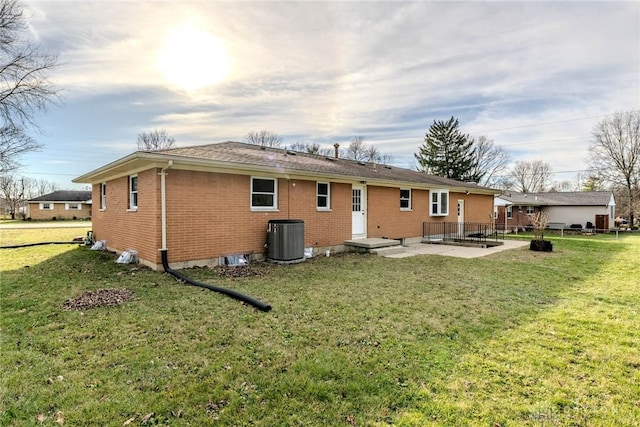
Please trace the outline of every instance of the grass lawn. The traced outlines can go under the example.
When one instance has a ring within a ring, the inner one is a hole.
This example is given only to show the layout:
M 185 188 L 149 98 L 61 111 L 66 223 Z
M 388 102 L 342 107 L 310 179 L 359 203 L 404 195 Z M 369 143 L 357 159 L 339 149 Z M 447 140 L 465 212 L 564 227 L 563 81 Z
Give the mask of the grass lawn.
M 640 235 L 624 235 L 618 240 L 608 237 L 553 238 L 553 253 L 533 253 L 524 248 L 473 260 L 434 256 L 392 259 L 350 254 L 285 266 L 258 264 L 252 267 L 260 276 L 228 279 L 209 269 L 192 269 L 185 273 L 202 281 L 243 291 L 274 306 L 268 314 L 211 291 L 178 283 L 166 274 L 114 263 L 115 256 L 72 246 L 41 246 L 0 251 L 0 345 L 0 425 L 122 426 L 126 425 L 397 426 L 433 425 L 532 426 L 640 426 L 640 284 Z M 122 305 L 84 310 L 62 310 L 63 302 L 84 292 L 104 288 L 128 288 L 136 297 Z M 70 229 L 68 238 L 76 237 L 79 229 Z

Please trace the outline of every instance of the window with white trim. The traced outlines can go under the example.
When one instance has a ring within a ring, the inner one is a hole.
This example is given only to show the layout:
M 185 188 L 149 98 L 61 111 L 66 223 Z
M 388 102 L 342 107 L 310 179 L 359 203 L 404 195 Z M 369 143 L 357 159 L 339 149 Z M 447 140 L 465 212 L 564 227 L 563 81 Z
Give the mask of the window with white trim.
M 66 203 L 65 206 L 65 210 L 80 210 L 81 208 L 81 204 L 79 203 Z
M 535 210 L 534 206 L 527 206 L 526 209 L 526 213 L 529 215 L 534 214 Z
M 330 205 L 330 184 L 326 182 L 317 182 L 316 188 L 317 210 L 330 210 L 331 206 Z
M 408 211 L 412 209 L 411 202 L 411 189 L 400 189 L 400 210 L 404 211 Z
M 138 206 L 138 175 L 130 175 L 129 178 L 129 210 L 137 210 Z
M 444 216 L 448 215 L 449 209 L 448 210 L 449 196 L 449 190 L 430 190 L 430 199 L 431 201 L 430 216 Z
M 105 210 L 106 208 L 106 183 L 101 183 L 100 185 L 101 201 L 100 208 L 101 210 Z
M 43 202 L 39 204 L 39 209 L 42 210 L 53 210 L 54 208 L 53 203 L 45 202 Z
M 506 207 L 506 214 L 508 219 L 512 219 L 513 217 L 513 206 L 511 205 L 507 206 Z
M 251 177 L 251 210 L 277 210 L 277 179 L 273 178 L 265 178 Z

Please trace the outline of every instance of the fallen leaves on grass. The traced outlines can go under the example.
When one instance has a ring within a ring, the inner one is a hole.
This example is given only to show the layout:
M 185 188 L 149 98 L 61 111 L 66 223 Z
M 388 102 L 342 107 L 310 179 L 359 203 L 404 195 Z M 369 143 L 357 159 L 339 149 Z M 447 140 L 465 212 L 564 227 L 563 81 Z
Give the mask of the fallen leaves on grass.
M 229 404 L 229 400 L 222 399 L 221 401 L 215 402 L 209 401 L 206 406 L 206 411 L 208 415 L 216 414 L 217 413 L 223 408 Z
M 65 420 L 63 412 L 59 410 L 54 413 L 55 409 L 56 409 L 56 405 L 52 403 L 52 404 L 49 405 L 49 413 L 52 418 L 55 418 L 55 422 L 59 425 L 64 425 Z M 41 424 L 45 423 L 48 417 L 43 413 L 39 413 L 37 416 L 37 421 Z
M 134 417 L 136 416 L 132 417 L 125 421 L 122 425 L 123 427 L 126 426 L 130 425 L 134 420 L 135 422 L 136 417 Z
M 141 421 L 141 425 L 147 424 L 149 422 L 155 417 L 155 413 L 153 412 L 144 416 Z
M 69 299 L 64 302 L 62 308 L 66 310 L 83 310 L 105 306 L 118 306 L 129 300 L 131 300 L 134 296 L 133 292 L 125 288 L 119 289 L 106 288 L 97 290 L 84 292 L 75 298 Z
M 220 276 L 227 278 L 238 278 L 258 276 L 262 276 L 265 274 L 263 272 L 255 269 L 250 266 L 219 266 L 214 268 L 214 271 Z

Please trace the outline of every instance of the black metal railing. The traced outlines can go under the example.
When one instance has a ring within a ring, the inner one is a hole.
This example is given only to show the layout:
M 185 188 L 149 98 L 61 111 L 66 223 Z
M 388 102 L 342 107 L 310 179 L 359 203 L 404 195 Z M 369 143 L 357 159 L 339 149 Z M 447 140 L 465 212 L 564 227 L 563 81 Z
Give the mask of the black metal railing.
M 423 222 L 423 241 L 428 242 L 443 241 L 484 243 L 488 240 L 497 240 L 504 237 L 504 230 L 498 230 L 494 224 L 488 223 L 472 223 L 466 222 L 462 223 L 454 222 Z

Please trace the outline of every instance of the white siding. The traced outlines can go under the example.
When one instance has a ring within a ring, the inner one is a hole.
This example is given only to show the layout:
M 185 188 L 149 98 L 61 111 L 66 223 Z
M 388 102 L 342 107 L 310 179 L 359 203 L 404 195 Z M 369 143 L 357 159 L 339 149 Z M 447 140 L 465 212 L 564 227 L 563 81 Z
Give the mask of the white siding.
M 549 222 L 556 223 L 565 223 L 567 227 L 573 224 L 580 224 L 585 228 L 588 221 L 595 225 L 595 219 L 596 215 L 605 215 L 609 216 L 610 212 L 609 207 L 601 206 L 549 206 L 544 209 L 549 215 Z M 613 226 L 611 219 L 609 226 Z

